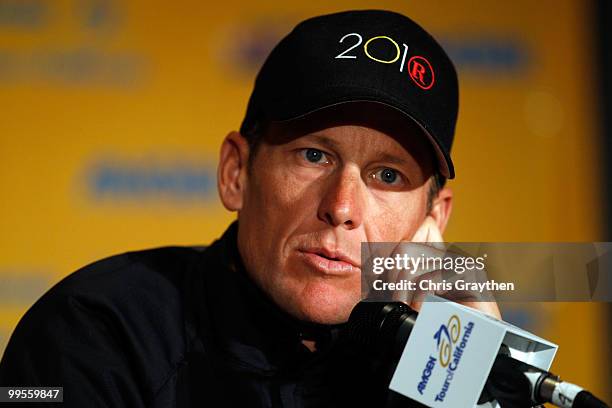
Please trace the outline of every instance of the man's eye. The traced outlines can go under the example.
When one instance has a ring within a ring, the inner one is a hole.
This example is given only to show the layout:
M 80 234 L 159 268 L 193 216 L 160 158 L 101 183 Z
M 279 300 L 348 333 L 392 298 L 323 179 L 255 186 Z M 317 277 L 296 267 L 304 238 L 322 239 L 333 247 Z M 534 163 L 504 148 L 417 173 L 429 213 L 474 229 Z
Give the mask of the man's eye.
M 328 163 L 329 161 L 326 156 L 325 153 L 317 149 L 312 148 L 302 149 L 302 154 L 303 156 L 308 162 L 320 164 Z
M 384 168 L 373 174 L 373 178 L 378 180 L 386 184 L 395 185 L 401 182 L 401 176 L 396 170 L 388 168 Z

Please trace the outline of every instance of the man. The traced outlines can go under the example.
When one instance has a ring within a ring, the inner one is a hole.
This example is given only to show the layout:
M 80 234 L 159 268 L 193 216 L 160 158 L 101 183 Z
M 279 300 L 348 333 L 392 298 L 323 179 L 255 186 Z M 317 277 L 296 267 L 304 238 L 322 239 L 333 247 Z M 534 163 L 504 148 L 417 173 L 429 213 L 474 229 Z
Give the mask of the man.
M 222 143 L 218 172 L 218 190 L 225 208 L 238 213 L 238 219 L 221 238 L 206 249 L 169 247 L 124 254 L 94 263 L 66 278 L 38 301 L 21 321 L 11 339 L 0 366 L 0 386 L 63 386 L 65 406 L 185 407 L 189 406 L 320 407 L 406 404 L 387 391 L 383 367 L 338 339 L 338 334 L 360 296 L 360 242 L 440 241 L 451 211 L 453 195 L 443 182 L 455 176 L 450 154 L 458 106 L 456 70 L 440 46 L 423 29 L 404 16 L 386 11 L 352 11 L 313 18 L 301 23 L 275 47 L 259 73 L 240 132 L 231 132 Z

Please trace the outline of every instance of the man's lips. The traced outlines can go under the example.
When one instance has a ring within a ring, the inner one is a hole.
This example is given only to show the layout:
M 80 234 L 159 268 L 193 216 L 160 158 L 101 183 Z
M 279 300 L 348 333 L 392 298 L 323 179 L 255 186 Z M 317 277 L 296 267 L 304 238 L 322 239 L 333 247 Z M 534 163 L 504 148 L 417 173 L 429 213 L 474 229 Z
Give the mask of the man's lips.
M 335 275 L 342 275 L 351 274 L 356 272 L 360 272 L 360 268 L 357 263 L 342 253 L 330 251 L 322 248 L 299 249 L 299 253 L 306 263 L 318 270 L 326 274 Z

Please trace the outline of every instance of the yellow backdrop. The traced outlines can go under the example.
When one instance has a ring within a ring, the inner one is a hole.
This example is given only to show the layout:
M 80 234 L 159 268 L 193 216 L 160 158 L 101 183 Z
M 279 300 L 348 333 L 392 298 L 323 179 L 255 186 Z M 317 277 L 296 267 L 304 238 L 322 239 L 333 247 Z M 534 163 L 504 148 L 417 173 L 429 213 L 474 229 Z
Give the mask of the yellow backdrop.
M 600 239 L 602 214 L 594 93 L 596 73 L 588 2 L 560 0 L 502 2 L 459 0 L 427 2 L 399 1 L 260 1 L 62 0 L 1 0 L 0 5 L 0 319 L 0 352 L 21 315 L 49 286 L 82 265 L 116 252 L 170 244 L 205 244 L 218 236 L 235 216 L 223 210 L 216 196 L 215 169 L 219 144 L 228 131 L 239 127 L 257 68 L 272 45 L 298 21 L 309 16 L 351 8 L 388 8 L 411 16 L 440 38 L 459 67 L 461 86 L 460 117 L 454 151 L 457 179 L 450 184 L 456 193 L 456 203 L 446 239 L 450 241 L 592 241 Z M 575 382 L 587 385 L 602 396 L 609 390 L 607 365 L 609 345 L 602 304 L 538 304 L 525 306 L 505 305 L 508 318 L 561 345 L 554 369 Z

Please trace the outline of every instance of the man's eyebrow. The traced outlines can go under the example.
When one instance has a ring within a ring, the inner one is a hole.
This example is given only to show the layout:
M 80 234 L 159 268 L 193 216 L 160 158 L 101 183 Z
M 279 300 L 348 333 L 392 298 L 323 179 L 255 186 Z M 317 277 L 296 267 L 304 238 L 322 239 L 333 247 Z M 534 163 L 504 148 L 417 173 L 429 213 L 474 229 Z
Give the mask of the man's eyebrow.
M 409 161 L 403 158 L 393 155 L 386 153 L 381 153 L 382 154 L 378 155 L 378 161 L 386 162 L 399 165 L 408 165 Z
M 325 146 L 326 147 L 333 150 L 339 150 L 340 146 L 339 145 L 335 140 L 331 139 L 330 138 L 323 135 L 317 134 L 311 134 L 307 137 L 313 141 Z
M 389 163 L 403 166 L 408 165 L 412 162 L 404 158 L 385 152 L 381 152 L 376 155 L 377 162 L 378 161 Z M 330 138 L 323 135 L 314 133 L 309 135 L 308 138 L 313 141 L 320 144 L 325 146 L 328 148 L 336 151 L 339 150 L 340 146 L 336 141 Z

